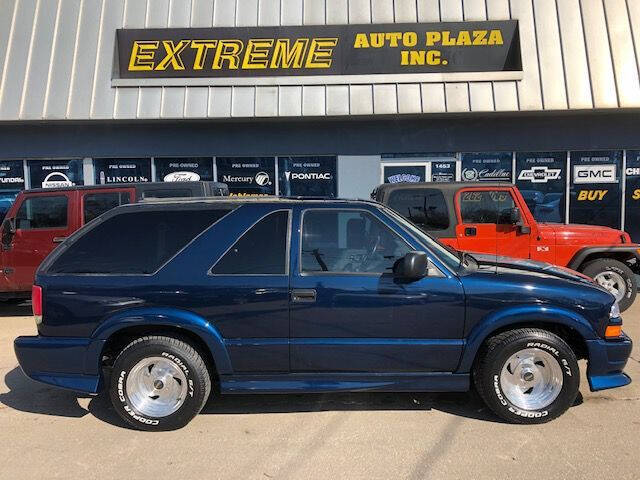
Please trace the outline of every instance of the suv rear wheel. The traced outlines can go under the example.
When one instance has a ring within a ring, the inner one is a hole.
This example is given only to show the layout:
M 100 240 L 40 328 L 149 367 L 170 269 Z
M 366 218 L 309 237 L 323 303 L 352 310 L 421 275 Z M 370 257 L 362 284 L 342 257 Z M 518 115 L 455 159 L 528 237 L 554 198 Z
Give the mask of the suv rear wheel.
M 545 423 L 561 415 L 574 403 L 579 387 L 579 369 L 575 355 L 571 348 L 558 336 L 545 330 L 525 328 L 505 332 L 491 338 L 484 345 L 475 364 L 473 375 L 476 389 L 489 408 L 500 417 L 512 423 L 533 424 Z
M 137 429 L 150 431 L 171 430 L 183 427 L 200 412 L 207 400 L 211 389 L 211 377 L 202 356 L 189 344 L 177 338 L 162 336 L 144 336 L 131 342 L 120 352 L 115 361 L 112 373 L 110 389 L 111 400 L 118 414 L 128 423 Z
M 581 269 L 582 273 L 592 278 L 616 297 L 621 312 L 627 310 L 633 303 L 635 299 L 637 291 L 637 280 L 632 270 L 625 263 L 612 259 L 598 259 L 586 263 Z

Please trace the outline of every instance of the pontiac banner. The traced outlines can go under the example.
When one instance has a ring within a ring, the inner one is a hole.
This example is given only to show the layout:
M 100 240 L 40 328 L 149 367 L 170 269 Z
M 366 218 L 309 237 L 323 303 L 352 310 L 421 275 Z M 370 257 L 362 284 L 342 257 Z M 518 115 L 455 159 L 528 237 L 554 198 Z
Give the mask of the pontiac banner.
M 517 20 L 504 21 L 462 22 L 419 24 L 393 24 L 251 27 L 139 29 L 121 29 L 117 31 L 119 79 L 302 77 L 325 77 L 321 83 L 331 83 L 326 77 L 477 72 L 518 72 L 522 70 Z

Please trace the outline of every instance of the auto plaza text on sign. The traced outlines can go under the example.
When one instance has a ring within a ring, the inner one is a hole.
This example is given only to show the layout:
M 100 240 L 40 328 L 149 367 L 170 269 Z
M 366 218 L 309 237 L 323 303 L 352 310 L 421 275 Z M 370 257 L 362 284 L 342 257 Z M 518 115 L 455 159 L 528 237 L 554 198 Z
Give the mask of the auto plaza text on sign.
M 517 20 L 494 22 L 467 22 L 424 24 L 345 25 L 289 27 L 257 27 L 174 29 L 118 29 L 119 78 L 214 77 L 229 77 L 393 74 L 404 73 L 521 71 L 521 63 Z

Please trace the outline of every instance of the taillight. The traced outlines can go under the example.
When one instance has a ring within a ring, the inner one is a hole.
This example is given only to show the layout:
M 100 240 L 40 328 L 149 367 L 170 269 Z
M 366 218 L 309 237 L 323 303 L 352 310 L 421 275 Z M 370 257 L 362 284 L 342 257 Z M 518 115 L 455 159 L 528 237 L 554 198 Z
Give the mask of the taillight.
M 42 320 L 42 287 L 33 284 L 32 289 L 32 310 L 37 324 L 40 324 Z

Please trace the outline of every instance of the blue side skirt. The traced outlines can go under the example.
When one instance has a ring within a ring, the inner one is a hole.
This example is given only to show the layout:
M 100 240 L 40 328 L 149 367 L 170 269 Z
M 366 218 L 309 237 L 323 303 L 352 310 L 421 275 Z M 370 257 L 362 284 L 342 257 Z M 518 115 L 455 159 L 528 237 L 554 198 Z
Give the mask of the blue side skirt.
M 470 380 L 470 374 L 437 373 L 378 374 L 354 373 L 297 373 L 270 375 L 221 375 L 220 380 L 221 393 L 317 393 L 343 391 L 383 391 L 406 392 L 447 392 L 456 391 L 460 392 L 469 390 Z

